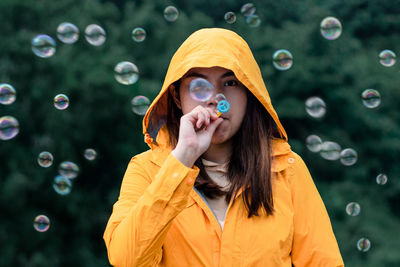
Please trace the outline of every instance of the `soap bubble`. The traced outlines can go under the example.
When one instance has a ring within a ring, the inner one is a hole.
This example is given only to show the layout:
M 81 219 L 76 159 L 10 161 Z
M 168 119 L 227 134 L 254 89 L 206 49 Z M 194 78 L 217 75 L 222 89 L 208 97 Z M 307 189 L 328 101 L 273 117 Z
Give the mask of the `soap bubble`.
M 317 97 L 311 97 L 307 99 L 305 103 L 307 113 L 312 117 L 315 118 L 320 118 L 324 116 L 326 112 L 326 105 L 324 101 L 321 98 Z
M 255 8 L 254 4 L 250 3 L 248 3 L 244 4 L 241 8 L 240 11 L 245 17 L 250 16 L 254 14 L 256 10 L 256 6 Z
M 34 229 L 39 232 L 45 232 L 49 229 L 50 225 L 50 221 L 48 217 L 44 215 L 37 215 L 39 216 L 35 217 L 33 224 Z
M 132 110 L 135 114 L 139 115 L 143 115 L 146 114 L 147 110 L 148 109 L 150 104 L 150 100 L 147 97 L 139 95 L 141 96 L 139 96 L 134 97 L 131 101 L 132 106 Z
M 84 153 L 84 157 L 88 160 L 92 161 L 95 160 L 96 156 L 97 156 L 97 152 L 93 149 L 91 148 L 87 148 L 89 149 L 85 149 Z
M 101 45 L 105 42 L 106 38 L 106 34 L 104 29 L 100 26 L 96 24 L 91 24 L 87 26 L 85 30 L 85 38 L 89 44 L 96 46 L 100 46 Z
M 380 94 L 377 90 L 373 89 L 367 89 L 363 91 L 361 95 L 362 97 L 362 102 L 364 106 L 371 109 L 375 108 L 379 106 L 381 102 L 381 98 Z
M 275 68 L 282 71 L 290 69 L 293 64 L 293 57 L 289 50 L 281 49 L 279 50 L 277 50 L 273 55 L 273 64 Z
M 358 157 L 357 153 L 354 149 L 348 148 L 347 148 L 343 150 L 342 151 L 340 154 L 340 160 L 343 165 L 348 166 L 354 165 L 357 161 Z
M 214 87 L 210 82 L 205 79 L 201 78 L 196 78 L 191 81 L 189 88 L 190 90 L 190 96 L 195 100 L 201 102 L 205 102 L 209 100 L 213 95 L 214 91 Z
M 59 166 L 59 174 L 67 178 L 72 179 L 76 178 L 78 174 L 79 170 L 79 168 L 75 163 L 68 161 L 63 161 Z
M 52 56 L 55 54 L 56 50 L 56 44 L 52 37 L 42 34 L 37 36 L 32 39 L 32 50 L 34 53 L 36 55 L 43 58 L 47 58 Z
M 64 94 L 59 94 L 54 97 L 54 105 L 57 109 L 62 110 L 66 109 L 69 105 L 69 98 Z
M 308 149 L 312 152 L 320 152 L 320 151 L 322 147 L 322 141 L 320 137 L 316 135 L 309 135 L 306 140 L 306 145 Z
M 261 20 L 258 15 L 254 15 L 256 14 L 247 16 L 245 20 L 246 22 L 249 26 L 254 28 L 259 26 L 261 24 Z
M 223 100 L 226 100 L 226 98 L 222 93 L 218 93 L 217 95 L 216 93 L 215 99 L 217 103 Z
M 146 32 L 143 28 L 139 27 L 138 27 L 134 29 L 133 28 L 132 35 L 132 39 L 136 42 L 143 42 L 145 40 L 146 36 Z
M 357 248 L 359 251 L 366 252 L 371 248 L 371 242 L 366 238 L 360 238 L 362 239 L 358 240 L 357 244 Z
M 16 99 L 16 92 L 13 86 L 9 84 L 3 83 L 1 84 L 0 85 L 0 104 L 8 105 L 13 103 Z
M 127 61 L 124 61 L 117 64 L 114 69 L 114 76 L 117 81 L 122 84 L 126 85 L 130 85 L 136 83 L 139 77 L 139 71 L 136 65 L 132 63 Z
M 234 12 L 226 12 L 224 16 L 225 21 L 230 24 L 233 24 L 236 20 L 236 16 Z
M 327 160 L 338 160 L 340 156 L 341 149 L 340 145 L 334 142 L 328 141 L 326 141 L 322 143 L 320 154 L 321 156 L 322 157 Z
M 388 179 L 387 175 L 383 173 L 377 175 L 376 180 L 377 184 L 381 185 L 385 185 L 387 183 Z
M 386 67 L 390 67 L 394 65 L 396 61 L 396 55 L 393 51 L 389 50 L 384 50 L 380 52 L 379 57 L 380 60 L 379 60 L 382 65 Z
M 167 21 L 172 22 L 177 20 L 179 15 L 179 13 L 176 7 L 172 6 L 169 6 L 165 8 L 164 12 L 164 16 Z
M 0 118 L 0 139 L 3 140 L 8 140 L 14 138 L 19 132 L 19 124 L 17 120 L 13 117 L 11 116 L 4 116 Z
M 326 39 L 330 40 L 334 40 L 338 38 L 341 34 L 342 30 L 342 26 L 340 22 L 337 18 L 331 17 L 325 17 L 327 18 L 323 19 L 320 25 L 320 29 L 322 36 Z
M 62 195 L 66 195 L 70 193 L 72 188 L 72 184 L 70 180 L 67 178 L 61 175 L 59 175 L 55 177 L 53 181 L 53 188 L 56 192 L 57 194 Z
M 358 216 L 360 213 L 361 209 L 359 204 L 355 202 L 351 202 L 347 204 L 346 209 L 346 213 L 350 216 Z
M 220 113 L 225 113 L 229 111 L 230 107 L 230 105 L 228 101 L 226 100 L 222 100 L 218 102 L 217 107 L 218 111 L 222 112 Z
M 67 44 L 72 44 L 76 42 L 79 38 L 79 29 L 74 24 L 66 22 L 62 23 L 57 27 L 57 36 L 60 41 Z
M 53 164 L 53 156 L 50 152 L 44 151 L 40 153 L 37 160 L 39 165 L 42 167 L 46 168 L 49 167 Z

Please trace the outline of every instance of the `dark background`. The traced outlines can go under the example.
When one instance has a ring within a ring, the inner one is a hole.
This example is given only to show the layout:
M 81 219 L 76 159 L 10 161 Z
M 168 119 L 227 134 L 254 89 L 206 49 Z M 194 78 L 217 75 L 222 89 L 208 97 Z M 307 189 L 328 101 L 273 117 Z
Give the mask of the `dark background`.
M 400 113 L 399 109 L 400 81 L 399 62 L 389 68 L 382 66 L 378 59 L 379 52 L 387 48 L 400 55 L 400 2 L 396 0 L 348 1 L 335 0 L 321 1 L 270 0 L 253 2 L 262 21 L 258 28 L 249 28 L 239 11 L 244 1 L 213 1 L 209 0 L 173 1 L 15 0 L 0 0 L 0 83 L 11 83 L 17 91 L 17 101 L 10 105 L 0 105 L 0 116 L 11 115 L 18 119 L 21 132 L 13 139 L 0 142 L 0 266 L 109 266 L 102 236 L 113 204 L 117 200 L 122 177 L 131 157 L 147 149 L 142 136 L 142 117 L 132 112 L 130 101 L 134 96 L 145 95 L 152 101 L 160 89 L 170 60 L 177 47 L 194 31 L 204 27 L 221 27 L 234 30 L 248 42 L 259 64 L 273 103 L 287 131 L 292 149 L 302 156 L 307 164 L 327 208 L 346 266 L 400 266 L 400 240 L 397 236 L 400 228 Z M 304 139 L 311 134 L 318 134 L 322 139 L 338 142 L 343 148 L 352 147 L 358 152 L 359 159 L 355 165 L 347 167 L 336 161 L 328 161 L 307 150 Z M 57 195 L 51 186 L 60 162 L 65 160 L 75 161 L 80 167 L 79 176 L 74 180 L 72 192 L 65 196 Z M 129 86 L 119 84 L 113 77 L 114 66 L 121 61 L 131 61 L 138 66 L 140 74 L 139 82 Z M 39 58 L 31 51 L 31 39 L 39 34 L 48 34 L 57 41 L 57 50 L 53 58 Z M 328 16 L 338 17 L 344 27 L 338 40 L 328 41 L 321 36 L 319 26 L 321 20 Z M 66 21 L 75 24 L 80 28 L 80 40 L 71 46 L 63 43 L 56 38 L 57 25 Z M 107 33 L 107 41 L 100 47 L 89 45 L 84 38 L 84 27 L 93 23 L 101 25 Z M 305 111 L 305 99 L 317 95 L 325 100 L 328 113 L 321 119 L 312 118 Z M 272 53 L 281 48 L 290 50 L 294 57 L 294 65 L 287 71 L 277 71 L 272 64 Z M 361 92 L 367 88 L 375 88 L 381 93 L 382 103 L 377 109 L 368 109 L 361 104 Z M 36 232 L 32 226 L 33 220 L 39 214 L 46 214 L 51 220 L 50 230 L 43 233 Z M 70 97 L 70 106 L 64 112 L 53 107 L 53 97 L 61 92 Z M 50 151 L 54 156 L 54 164 L 46 169 L 37 165 L 37 156 L 42 151 Z M 163 9 L 171 3 L 180 10 L 178 21 L 168 23 L 163 16 Z M 346 204 L 354 200 L 361 205 L 361 215 L 354 217 L 348 216 L 345 211 Z M 131 37 L 132 29 L 139 26 L 147 31 L 147 39 L 141 43 L 134 42 Z M 369 238 L 372 245 L 368 252 L 357 251 L 356 244 L 361 237 Z M 83 150 L 91 146 L 99 153 L 97 159 L 91 163 L 83 157 Z M 236 11 L 238 21 L 230 26 L 223 18 L 226 11 Z M 387 174 L 389 179 L 386 185 L 378 185 L 374 178 L 381 172 Z

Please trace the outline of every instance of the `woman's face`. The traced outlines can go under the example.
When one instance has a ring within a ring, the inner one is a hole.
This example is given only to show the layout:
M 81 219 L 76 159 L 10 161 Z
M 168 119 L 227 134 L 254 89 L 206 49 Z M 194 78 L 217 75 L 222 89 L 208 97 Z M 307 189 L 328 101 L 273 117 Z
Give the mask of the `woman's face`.
M 199 105 L 207 107 L 212 107 L 216 110 L 216 103 L 214 100 L 214 96 L 219 93 L 224 94 L 230 105 L 229 111 L 221 115 L 224 120 L 217 128 L 213 136 L 211 143 L 214 144 L 221 144 L 231 139 L 240 127 L 245 114 L 247 102 L 247 90 L 245 86 L 239 82 L 232 71 L 221 67 L 213 67 L 209 68 L 192 68 L 182 77 L 180 87 L 180 103 L 183 114 L 186 114 Z M 203 78 L 209 81 L 214 87 L 214 95 L 208 102 L 200 102 L 191 98 L 189 89 L 190 83 L 194 78 Z

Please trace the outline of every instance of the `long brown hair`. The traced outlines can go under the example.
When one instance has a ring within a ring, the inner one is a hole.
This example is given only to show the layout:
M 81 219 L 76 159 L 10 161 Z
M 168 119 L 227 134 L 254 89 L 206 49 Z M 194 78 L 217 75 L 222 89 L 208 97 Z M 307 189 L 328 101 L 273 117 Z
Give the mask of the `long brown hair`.
M 272 215 L 274 211 L 273 204 L 273 197 L 271 177 L 271 167 L 272 155 L 271 141 L 273 134 L 273 123 L 272 119 L 262 105 L 248 89 L 247 92 L 247 105 L 246 112 L 241 126 L 233 138 L 233 149 L 228 166 L 228 178 L 231 183 L 229 190 L 225 192 L 209 177 L 204 167 L 200 158 L 194 163 L 200 169 L 200 173 L 195 182 L 195 188 L 202 191 L 207 197 L 212 198 L 225 195 L 225 199 L 227 203 L 238 194 L 239 190 L 243 188 L 242 198 L 248 211 L 248 217 L 254 216 L 259 216 L 258 212 L 260 207 L 264 208 L 267 215 Z M 179 134 L 179 125 L 182 112 L 175 103 L 173 93 L 179 100 L 179 90 L 180 80 L 173 84 L 168 92 L 168 103 L 167 128 L 169 133 L 170 143 L 173 148 L 176 146 Z

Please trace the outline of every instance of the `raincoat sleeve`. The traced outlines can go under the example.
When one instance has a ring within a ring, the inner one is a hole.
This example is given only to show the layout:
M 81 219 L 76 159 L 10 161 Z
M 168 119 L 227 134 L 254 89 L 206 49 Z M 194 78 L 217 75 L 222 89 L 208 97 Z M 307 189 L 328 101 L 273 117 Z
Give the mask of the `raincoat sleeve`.
M 108 257 L 111 265 L 118 267 L 133 266 L 157 266 L 162 257 L 162 245 L 172 221 L 185 207 L 187 202 L 189 193 L 199 172 L 198 167 L 189 168 L 184 165 L 170 153 L 154 177 L 150 177 L 149 168 L 154 168 L 153 164 L 148 160 L 144 160 L 139 157 L 133 157 L 128 166 L 122 182 L 120 194 L 118 201 L 114 204 L 112 214 L 109 220 L 103 237 L 105 241 L 108 253 Z
M 314 267 L 318 266 L 329 267 L 339 267 L 344 265 L 335 236 L 334 235 L 330 220 L 324 204 L 309 172 L 302 158 L 295 153 L 295 159 L 292 168 L 291 187 L 294 210 L 294 232 L 292 254 L 291 254 L 293 266 L 298 267 Z

